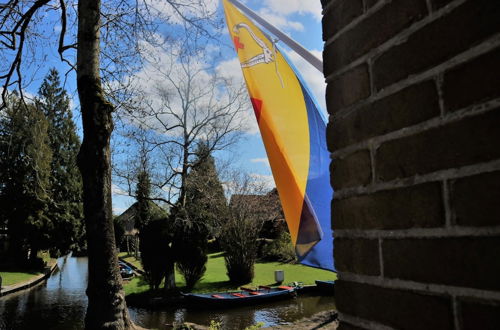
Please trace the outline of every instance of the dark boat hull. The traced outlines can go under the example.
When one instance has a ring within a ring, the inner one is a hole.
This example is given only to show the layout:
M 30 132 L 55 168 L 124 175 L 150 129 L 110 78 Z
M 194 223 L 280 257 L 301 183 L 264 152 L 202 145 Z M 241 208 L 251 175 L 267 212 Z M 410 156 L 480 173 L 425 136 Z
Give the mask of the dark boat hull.
M 187 294 L 183 294 L 189 304 L 200 305 L 207 308 L 232 307 L 257 304 L 265 302 L 290 298 L 296 296 L 295 288 L 283 289 L 273 289 L 266 290 L 258 290 L 251 292 L 246 291 L 230 292 L 218 293 L 196 294 L 191 293 Z
M 325 281 L 317 280 L 315 281 L 317 288 L 317 290 L 320 292 L 334 295 L 335 287 L 334 289 L 335 282 L 333 281 Z

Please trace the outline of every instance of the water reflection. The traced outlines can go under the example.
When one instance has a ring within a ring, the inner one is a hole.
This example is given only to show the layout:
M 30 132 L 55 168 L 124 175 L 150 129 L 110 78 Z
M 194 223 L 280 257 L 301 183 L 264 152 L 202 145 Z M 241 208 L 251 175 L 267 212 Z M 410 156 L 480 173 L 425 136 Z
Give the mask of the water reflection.
M 81 329 L 83 325 L 83 318 L 85 314 L 87 299 L 85 293 L 87 278 L 87 258 L 60 258 L 57 263 L 59 267 L 47 281 L 33 288 L 0 298 L 0 329 L 34 329 L 38 328 L 55 329 Z
M 227 310 L 195 310 L 188 308 L 184 308 L 175 310 L 153 311 L 142 309 L 131 308 L 131 315 L 138 324 L 148 328 L 153 327 L 163 329 L 175 323 L 190 322 L 205 325 L 209 325 L 211 320 L 221 322 L 223 329 L 243 329 L 251 325 L 262 321 L 266 327 L 291 323 L 302 318 L 307 317 L 322 311 L 335 309 L 333 298 L 307 295 L 302 295 L 295 299 L 272 302 L 255 306 L 240 307 Z
M 85 291 L 87 284 L 87 259 L 70 257 L 58 259 L 59 268 L 47 281 L 34 288 L 0 298 L 0 329 L 50 329 L 61 330 L 82 329 L 87 302 Z M 290 323 L 294 321 L 321 311 L 335 309 L 332 297 L 300 296 L 296 299 L 275 302 L 249 307 L 243 307 L 227 310 L 202 310 L 187 308 L 174 308 L 157 311 L 153 311 L 137 308 L 130 308 L 130 315 L 137 324 L 147 328 L 165 329 L 174 323 L 188 322 L 209 325 L 211 320 L 221 322 L 224 329 L 242 329 L 258 322 L 264 322 L 266 326 Z

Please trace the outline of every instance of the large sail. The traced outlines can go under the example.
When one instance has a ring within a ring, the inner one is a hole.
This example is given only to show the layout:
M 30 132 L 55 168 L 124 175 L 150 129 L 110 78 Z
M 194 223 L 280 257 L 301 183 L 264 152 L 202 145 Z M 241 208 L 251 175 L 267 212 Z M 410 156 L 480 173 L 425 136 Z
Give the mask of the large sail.
M 330 207 L 333 194 L 329 179 L 329 155 L 326 144 L 326 126 L 310 93 L 302 80 L 275 45 L 245 16 L 229 1 L 223 0 L 226 18 L 230 36 L 236 49 L 267 153 L 287 223 L 299 261 L 306 265 L 330 270 L 334 270 L 333 261 L 333 236 L 330 220 Z

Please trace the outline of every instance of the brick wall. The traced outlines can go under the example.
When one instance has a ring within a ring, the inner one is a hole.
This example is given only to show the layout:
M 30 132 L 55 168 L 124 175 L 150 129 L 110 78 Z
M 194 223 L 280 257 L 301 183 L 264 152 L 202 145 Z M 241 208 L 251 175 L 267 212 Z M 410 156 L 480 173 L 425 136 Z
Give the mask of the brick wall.
M 336 287 L 336 299 L 341 318 L 341 329 L 500 329 L 500 0 L 323 0 L 324 71 L 327 82 L 327 106 L 330 115 L 327 136 L 332 159 L 331 180 L 335 193 L 332 208 L 332 225 L 335 231 L 335 260 L 339 275 Z

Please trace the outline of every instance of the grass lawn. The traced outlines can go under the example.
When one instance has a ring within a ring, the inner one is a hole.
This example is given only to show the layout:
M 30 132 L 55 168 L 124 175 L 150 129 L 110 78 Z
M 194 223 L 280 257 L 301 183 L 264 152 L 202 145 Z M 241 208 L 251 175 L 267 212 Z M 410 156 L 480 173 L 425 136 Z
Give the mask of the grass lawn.
M 15 284 L 24 282 L 29 280 L 32 278 L 42 274 L 42 272 L 36 271 L 23 271 L 15 269 L 13 269 L 6 271 L 0 271 L 0 275 L 2 278 L 2 287 L 9 286 Z M 50 260 L 57 260 L 55 259 L 51 259 L 50 255 L 48 251 L 41 251 L 36 255 L 40 258 L 46 263 L 49 263 Z
M 40 272 L 18 272 L 2 271 L 1 273 L 0 271 L 0 275 L 2 278 L 2 285 L 3 287 L 27 281 L 32 278 L 37 276 L 41 274 Z
M 314 280 L 336 280 L 336 274 L 332 272 L 313 268 L 297 264 L 283 264 L 275 262 L 259 263 L 255 264 L 255 276 L 253 282 L 245 286 L 271 285 L 275 284 L 274 275 L 274 270 L 283 270 L 285 275 L 285 284 L 292 282 L 301 282 L 304 284 L 314 284 Z M 234 290 L 239 288 L 229 283 L 222 253 L 210 254 L 206 267 L 208 268 L 203 278 L 194 288 L 193 292 L 209 292 Z M 149 289 L 147 284 L 141 277 L 137 277 L 125 283 L 125 290 L 126 294 L 143 292 Z M 182 289 L 185 285 L 182 276 L 176 271 L 176 283 L 178 287 Z
M 142 266 L 140 262 L 132 255 L 130 255 L 126 252 L 120 252 L 118 256 L 122 259 L 140 269 L 142 269 Z

